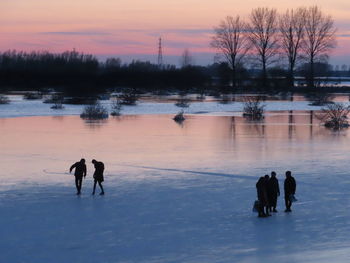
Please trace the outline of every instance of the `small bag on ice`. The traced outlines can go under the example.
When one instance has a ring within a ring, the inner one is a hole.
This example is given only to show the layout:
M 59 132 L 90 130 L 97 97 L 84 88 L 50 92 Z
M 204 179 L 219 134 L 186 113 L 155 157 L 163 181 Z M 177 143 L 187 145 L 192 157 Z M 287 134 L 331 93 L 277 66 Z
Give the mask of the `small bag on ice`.
M 291 194 L 289 197 L 291 202 L 293 203 L 294 202 L 298 201 L 294 194 Z
M 258 200 L 254 201 L 253 206 L 253 207 L 252 211 L 255 212 L 259 212 L 259 209 L 260 203 Z

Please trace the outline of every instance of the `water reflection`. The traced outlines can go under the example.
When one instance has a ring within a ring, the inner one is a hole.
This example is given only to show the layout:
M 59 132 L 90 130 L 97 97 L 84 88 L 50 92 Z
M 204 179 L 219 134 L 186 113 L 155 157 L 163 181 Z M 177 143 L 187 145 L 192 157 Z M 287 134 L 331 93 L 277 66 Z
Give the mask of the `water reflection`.
M 63 121 L 65 116 L 52 116 L 52 119 L 56 121 Z
M 98 120 L 90 119 L 81 119 L 83 120 L 85 125 L 89 128 L 94 129 L 98 129 L 102 127 L 104 125 L 108 123 L 108 119 L 102 119 Z
M 0 179 L 7 180 L 66 180 L 66 166 L 78 158 L 103 160 L 109 173 L 117 174 L 122 164 L 188 170 L 194 171 L 203 168 L 218 172 L 222 169 L 245 173 L 252 172 L 254 167 L 270 165 L 279 165 L 293 168 L 298 167 L 301 161 L 318 159 L 329 165 L 335 165 L 338 160 L 344 162 L 350 149 L 350 143 L 347 138 L 349 131 L 334 132 L 322 127 L 312 111 L 288 111 L 284 112 L 268 112 L 264 120 L 259 122 L 250 122 L 242 117 L 232 116 L 203 116 L 189 115 L 181 127 L 172 120 L 172 115 L 153 115 L 122 116 L 103 121 L 91 122 L 82 121 L 78 116 L 68 116 L 60 118 L 39 117 L 10 118 L 0 122 L 0 155 L 3 170 L 8 172 L 0 175 Z M 48 171 L 60 171 L 57 176 L 43 174 L 43 170 Z

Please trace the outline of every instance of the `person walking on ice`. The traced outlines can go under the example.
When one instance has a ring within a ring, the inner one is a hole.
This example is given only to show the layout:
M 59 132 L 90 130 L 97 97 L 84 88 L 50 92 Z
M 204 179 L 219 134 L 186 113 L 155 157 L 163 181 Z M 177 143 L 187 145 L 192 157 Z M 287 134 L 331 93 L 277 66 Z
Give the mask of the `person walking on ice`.
M 92 161 L 93 165 L 94 163 L 95 171 L 93 175 L 94 181 L 94 183 L 92 195 L 96 194 L 95 193 L 96 185 L 98 182 L 100 189 L 101 187 L 101 191 L 100 195 L 104 195 L 104 190 L 102 184 L 102 183 L 104 180 L 103 171 L 104 173 L 104 166 L 103 162 L 96 161 L 94 158 Z
M 80 195 L 81 193 L 82 184 L 83 176 L 85 179 L 86 175 L 86 170 L 85 159 L 82 158 L 79 162 L 74 163 L 70 168 L 70 174 L 74 168 L 75 170 L 74 174 L 75 178 L 75 182 L 77 191 L 77 195 Z

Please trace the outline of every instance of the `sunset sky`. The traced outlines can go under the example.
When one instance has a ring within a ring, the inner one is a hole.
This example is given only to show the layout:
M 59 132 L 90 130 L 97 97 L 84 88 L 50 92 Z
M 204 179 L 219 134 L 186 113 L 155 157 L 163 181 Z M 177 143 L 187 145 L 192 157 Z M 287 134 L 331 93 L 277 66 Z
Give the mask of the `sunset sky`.
M 57 52 L 75 48 L 76 50 L 94 54 L 102 59 L 107 56 L 119 56 L 125 63 L 133 59 L 146 59 L 156 63 L 158 36 L 163 38 L 163 54 L 165 63 L 178 63 L 179 57 L 184 49 L 188 48 L 195 58 L 197 64 L 212 64 L 215 51 L 208 46 L 214 27 L 227 15 L 240 15 L 246 19 L 252 8 L 262 6 L 277 8 L 281 13 L 287 9 L 302 6 L 319 5 L 324 12 L 333 16 L 337 25 L 338 45 L 331 57 L 331 64 L 350 64 L 350 0 L 296 0 L 292 1 L 282 0 L 259 1 L 247 0 L 241 1 L 229 0 L 88 0 L 0 0 L 0 52 L 10 49 L 25 50 L 46 50 Z

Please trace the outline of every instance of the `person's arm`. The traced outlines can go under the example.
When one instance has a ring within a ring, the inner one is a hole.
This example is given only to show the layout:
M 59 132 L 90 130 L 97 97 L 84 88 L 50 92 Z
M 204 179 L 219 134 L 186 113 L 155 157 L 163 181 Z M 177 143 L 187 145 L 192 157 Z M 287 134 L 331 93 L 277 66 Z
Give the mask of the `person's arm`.
M 72 170 L 76 167 L 76 163 L 71 166 L 69 172 L 70 170 L 70 174 Z
M 295 194 L 296 190 L 296 182 L 294 178 L 293 179 L 293 194 Z

